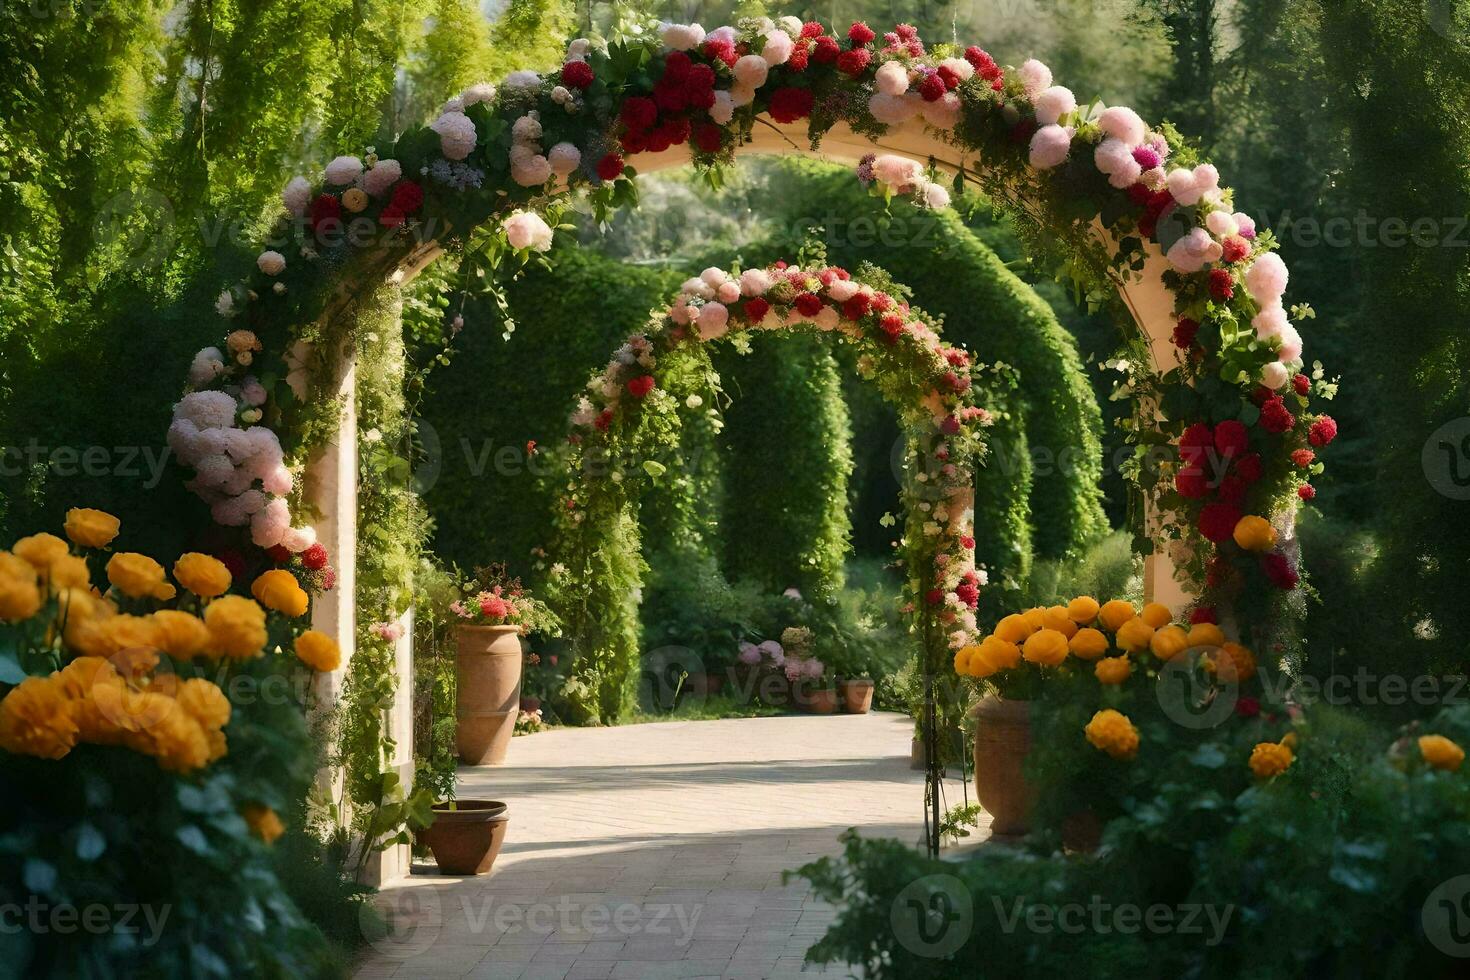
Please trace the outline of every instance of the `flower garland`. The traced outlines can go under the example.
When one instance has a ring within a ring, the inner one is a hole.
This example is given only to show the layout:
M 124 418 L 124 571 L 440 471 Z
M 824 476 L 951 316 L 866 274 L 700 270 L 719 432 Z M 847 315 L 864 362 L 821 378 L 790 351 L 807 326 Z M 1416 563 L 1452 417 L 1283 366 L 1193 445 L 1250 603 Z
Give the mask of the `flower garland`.
M 703 408 L 706 398 L 695 392 L 681 401 L 673 393 L 684 364 L 707 358 L 703 346 L 721 339 L 743 344 L 755 332 L 787 330 L 831 335 L 856 346 L 858 370 L 900 410 L 909 442 L 911 463 L 903 491 L 910 519 L 905 540 L 910 598 L 907 608 L 941 631 L 948 650 L 960 650 L 976 641 L 975 611 L 987 574 L 975 564 L 973 528 L 973 473 L 984 453 L 983 431 L 994 419 L 976 400 L 975 380 L 981 369 L 964 349 L 944 343 L 931 319 L 887 291 L 835 267 L 800 268 L 782 263 L 732 274 L 714 267 L 685 282 L 673 304 L 655 315 L 648 329 L 629 337 L 603 370 L 592 376 L 570 417 L 571 481 L 558 508 L 566 533 L 557 552 L 558 593 L 580 607 L 595 590 L 616 587 L 603 579 L 594 554 L 611 545 L 619 522 L 607 519 L 635 501 L 640 482 L 661 475 L 665 467 L 652 456 L 663 447 L 647 437 L 649 426 L 681 409 Z M 615 670 L 615 658 L 594 656 L 584 669 L 593 674 Z M 573 642 L 581 635 L 575 610 L 563 610 Z M 670 429 L 666 444 L 677 445 L 677 429 Z
M 1161 374 L 1135 363 L 1128 393 L 1155 407 L 1134 436 L 1142 451 L 1163 439 L 1177 446 L 1178 460 L 1139 482 L 1166 517 L 1164 534 L 1185 540 L 1201 558 L 1185 570 L 1222 599 L 1267 585 L 1288 589 L 1298 581 L 1295 557 L 1282 548 L 1250 553 L 1232 543 L 1239 517 L 1286 514 L 1295 496 L 1310 500 L 1317 452 L 1337 434 L 1333 419 L 1309 410 L 1309 396 L 1330 397 L 1335 385 L 1302 371 L 1301 337 L 1290 319 L 1311 316 L 1309 308 L 1284 306 L 1287 271 L 1271 237 L 1235 208 L 1217 173 L 1168 130 L 1151 129 L 1128 107 L 1081 106 L 1040 61 L 1004 68 L 980 48 L 928 47 L 907 24 L 881 36 L 860 22 L 839 36 L 814 21 L 752 18 L 708 32 L 698 25 L 667 24 L 654 36 L 601 44 L 572 40 L 563 67 L 549 74 L 515 71 L 498 86 L 478 84 L 450 101 L 432 125 L 402 135 L 389 158 L 338 156 L 315 182 L 296 177 L 282 194 L 286 212 L 254 275 L 221 295 L 220 313 L 243 318 L 249 327 L 196 357 L 170 438 L 218 523 L 248 528 L 253 544 L 303 553 L 313 542 L 299 505 L 287 502 L 314 438 L 287 375 L 300 379 L 322 355 L 300 340 L 351 302 L 331 293 L 338 278 L 393 274 L 465 239 L 477 224 L 498 216 L 504 223 L 506 249 L 547 251 L 553 231 L 541 215 L 571 192 L 585 192 L 598 213 L 636 201 L 629 159 L 687 144 L 697 166 L 727 164 L 762 116 L 786 125 L 807 119 L 813 145 L 839 121 L 871 139 L 914 121 L 982 162 L 966 175 L 1075 254 L 1074 273 L 1091 287 L 1124 280 L 1147 260 L 1146 240 L 1162 249 L 1171 267 L 1163 281 L 1174 297 L 1180 365 Z M 912 162 L 875 157 L 862 176 L 941 207 L 949 195 Z M 251 367 L 264 349 L 271 367 Z

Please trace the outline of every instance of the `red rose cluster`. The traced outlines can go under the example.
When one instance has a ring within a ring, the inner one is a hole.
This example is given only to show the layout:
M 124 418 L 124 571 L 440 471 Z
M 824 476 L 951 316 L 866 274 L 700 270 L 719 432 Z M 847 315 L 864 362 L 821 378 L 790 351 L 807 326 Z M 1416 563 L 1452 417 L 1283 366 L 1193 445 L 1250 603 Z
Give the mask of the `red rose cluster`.
M 1203 422 L 1191 425 L 1182 435 L 1178 446 L 1180 465 L 1175 477 L 1175 488 L 1186 499 L 1208 499 L 1197 520 L 1197 527 L 1206 539 L 1216 543 L 1229 539 L 1242 514 L 1241 508 L 1248 490 L 1263 475 L 1260 454 L 1250 452 L 1248 430 L 1238 420 L 1224 420 L 1213 428 Z
M 964 58 L 981 78 L 991 82 L 992 90 L 997 91 L 1003 90 L 1003 71 L 989 54 L 977 46 L 969 46 L 963 54 Z
M 395 187 L 389 202 L 380 214 L 378 222 L 385 227 L 397 227 L 403 224 L 409 214 L 417 210 L 423 204 L 424 194 L 421 186 L 410 180 L 401 180 Z

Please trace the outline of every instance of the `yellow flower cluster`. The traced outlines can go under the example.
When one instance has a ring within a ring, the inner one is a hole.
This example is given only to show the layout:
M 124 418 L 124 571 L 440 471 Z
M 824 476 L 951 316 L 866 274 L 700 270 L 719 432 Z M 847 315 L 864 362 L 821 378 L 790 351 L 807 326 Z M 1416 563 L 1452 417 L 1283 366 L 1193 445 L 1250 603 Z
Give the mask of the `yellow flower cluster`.
M 338 644 L 331 637 L 315 630 L 307 630 L 296 639 L 294 649 L 299 659 L 314 669 L 321 672 L 329 672 L 337 669 L 341 663 L 341 653 Z
M 1091 597 L 1081 595 L 1064 606 L 1039 607 L 1004 617 L 979 644 L 964 648 L 955 655 L 954 668 L 957 674 L 981 678 L 1016 667 L 1022 660 L 1040 667 L 1059 667 L 1069 655 L 1083 661 L 1095 661 L 1094 674 L 1102 684 L 1122 684 L 1133 673 L 1129 656 L 1150 653 L 1161 661 L 1168 661 L 1193 648 L 1218 648 L 1206 665 L 1224 679 L 1246 680 L 1255 673 L 1255 658 L 1244 646 L 1228 643 L 1217 625 L 1205 623 L 1186 628 L 1172 624 L 1173 613 L 1164 605 L 1151 602 L 1140 611 L 1123 599 L 1100 604 Z
M 251 804 L 243 810 L 242 815 L 251 832 L 267 844 L 273 844 L 284 832 L 285 828 L 275 811 L 268 807 L 258 804 Z
M 78 744 L 121 745 L 155 758 L 162 768 L 181 773 L 193 772 L 226 755 L 227 745 L 223 730 L 230 718 L 231 704 L 216 684 L 204 679 L 180 680 L 176 675 L 124 676 L 106 659 L 82 656 L 47 677 L 29 677 L 0 700 L 0 750 L 53 760 L 62 758 Z
M 29 619 L 39 611 L 43 603 L 38 574 L 32 565 L 20 557 L 7 552 L 0 552 L 0 621 L 13 623 Z
M 1127 761 L 1135 758 L 1139 745 L 1139 736 L 1136 728 L 1126 716 L 1113 709 L 1104 709 L 1097 712 L 1085 727 L 1084 732 L 1089 743 L 1115 759 Z
M 289 571 L 282 569 L 273 569 L 265 572 L 258 577 L 251 586 L 252 595 L 264 606 L 292 618 L 298 618 L 306 613 L 309 605 L 309 596 L 300 586 L 295 576 Z

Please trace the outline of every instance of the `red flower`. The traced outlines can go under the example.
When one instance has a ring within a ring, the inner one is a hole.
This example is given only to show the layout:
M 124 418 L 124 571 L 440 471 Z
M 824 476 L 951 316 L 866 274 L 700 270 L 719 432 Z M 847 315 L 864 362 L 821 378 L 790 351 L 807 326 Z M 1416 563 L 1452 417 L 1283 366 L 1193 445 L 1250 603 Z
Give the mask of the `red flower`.
M 936 73 L 925 77 L 919 87 L 919 93 L 925 101 L 933 102 L 938 100 L 946 93 L 947 88 L 943 80 Z
M 866 48 L 855 48 L 841 53 L 837 59 L 837 66 L 838 70 L 852 77 L 857 77 L 863 74 L 871 61 L 871 54 Z
M 936 588 L 928 591 L 926 595 L 926 601 L 931 605 L 940 605 L 944 602 L 945 594 L 944 589 Z
M 779 123 L 790 123 L 806 117 L 811 113 L 814 103 L 814 95 L 810 89 L 784 87 L 774 91 L 770 98 L 769 110 L 772 118 Z
M 823 304 L 819 296 L 813 293 L 805 292 L 796 297 L 794 304 L 799 312 L 804 316 L 811 317 L 815 316 L 821 311 Z
M 855 294 L 843 304 L 842 312 L 846 319 L 856 321 L 868 313 L 870 309 L 870 298 L 865 294 L 860 292 Z
M 1310 465 L 1315 459 L 1315 453 L 1309 449 L 1302 448 L 1293 451 L 1291 454 L 1291 459 L 1294 465 L 1304 468 Z
M 1209 274 L 1209 291 L 1214 298 L 1221 301 L 1225 301 L 1231 299 L 1234 293 L 1235 280 L 1233 274 L 1227 269 L 1217 268 L 1211 270 Z
M 1311 385 L 1311 379 L 1306 375 L 1302 373 L 1297 373 L 1292 379 L 1293 387 L 1297 394 L 1306 397 L 1309 393 Z
M 686 84 L 691 95 L 706 91 L 712 91 L 716 81 L 716 76 L 713 68 L 704 64 L 693 64 L 688 71 Z
M 424 194 L 422 187 L 417 183 L 411 180 L 401 180 L 395 187 L 389 204 L 407 214 L 416 210 L 423 204 Z
M 610 426 L 613 418 L 613 410 L 609 408 L 603 410 L 594 421 L 594 427 L 601 431 L 606 432 Z
M 822 36 L 817 38 L 810 58 L 820 64 L 829 64 L 837 61 L 840 55 L 840 49 L 835 39 L 829 36 Z
M 968 582 L 963 582 L 956 587 L 955 591 L 957 596 L 967 606 L 973 610 L 978 605 L 979 591 L 977 586 Z
M 687 78 L 693 63 L 688 54 L 684 52 L 675 51 L 667 54 L 664 59 L 665 65 L 664 77 L 672 80 L 681 81 Z
M 1296 419 L 1289 411 L 1280 397 L 1274 396 L 1265 401 L 1261 408 L 1260 424 L 1266 431 L 1279 434 L 1291 430 L 1295 424 Z
M 800 37 L 803 39 L 813 39 L 820 38 L 826 31 L 819 22 L 805 22 L 801 28 Z
M 1308 437 L 1311 444 L 1318 447 L 1326 446 L 1334 440 L 1338 433 L 1337 423 L 1329 416 L 1324 415 L 1311 425 Z
M 712 40 L 705 40 L 701 50 L 708 58 L 721 60 L 728 66 L 733 67 L 737 59 L 733 42 L 722 37 Z
M 1232 419 L 1220 422 L 1215 428 L 1213 436 L 1215 449 L 1223 456 L 1227 458 L 1235 457 L 1243 454 L 1248 447 L 1248 434 L 1246 428 L 1241 422 Z
M 809 53 L 806 47 L 802 46 L 797 46 L 793 50 L 786 63 L 786 67 L 793 72 L 804 72 L 808 66 Z
M 1202 461 L 1214 444 L 1213 434 L 1209 426 L 1204 423 L 1195 423 L 1187 428 L 1181 436 L 1179 444 L 1179 454 L 1181 459 L 1191 463 L 1198 463 Z
M 650 375 L 643 375 L 631 379 L 626 382 L 626 389 L 635 398 L 642 399 L 648 395 L 655 386 L 655 379 Z
M 944 373 L 944 379 L 947 385 L 954 391 L 959 392 L 963 392 L 967 390 L 971 387 L 971 379 L 967 376 L 962 376 L 952 371 Z
M 871 300 L 871 307 L 880 312 L 886 311 L 893 303 L 892 297 L 885 293 L 879 292 L 872 295 Z
M 1175 476 L 1175 487 L 1181 496 L 1191 499 L 1203 498 L 1208 492 L 1208 484 L 1203 470 L 1196 466 L 1187 466 L 1180 469 Z
M 1000 77 L 1000 69 L 989 54 L 977 46 L 970 46 L 965 51 L 963 56 L 983 79 L 994 81 Z
M 337 574 L 334 568 L 328 567 L 323 572 L 321 582 L 321 589 L 324 591 L 330 591 L 334 589 L 337 581 Z
M 319 194 L 312 202 L 308 212 L 308 220 L 313 232 L 320 232 L 325 226 L 330 232 L 335 227 L 340 228 L 341 205 L 339 199 L 331 194 Z
M 1238 716 L 1245 718 L 1252 718 L 1258 716 L 1260 712 L 1260 706 L 1259 702 L 1256 698 L 1248 696 L 1242 696 L 1237 701 L 1235 707 L 1235 711 Z
M 1250 453 L 1239 458 L 1235 464 L 1235 472 L 1237 476 L 1248 484 L 1258 481 L 1262 474 L 1262 464 L 1260 454 Z
M 711 154 L 719 152 L 722 146 L 723 133 L 718 125 L 711 123 L 701 123 L 693 129 L 693 143 L 700 151 Z
M 1284 590 L 1292 590 L 1299 584 L 1300 578 L 1298 574 L 1291 566 L 1285 555 L 1279 552 L 1271 552 L 1261 556 L 1261 566 L 1264 573 L 1273 585 Z
M 1244 501 L 1247 489 L 1247 483 L 1238 475 L 1228 475 L 1222 479 L 1217 489 L 1218 500 L 1239 505 Z
M 1312 500 L 1316 495 L 1316 490 L 1311 484 L 1304 484 L 1299 487 L 1297 492 L 1300 499 L 1304 501 Z
M 1028 143 L 1038 130 L 1038 123 L 1034 118 L 1028 117 L 1020 120 L 1009 130 L 1008 135 L 1012 141 L 1021 144 Z
M 594 74 L 591 66 L 582 61 L 571 61 L 564 64 L 561 74 L 561 79 L 564 84 L 573 88 L 584 89 L 590 86 L 594 80 Z
M 648 141 L 644 134 L 636 132 L 630 132 L 623 135 L 620 140 L 625 156 L 632 156 L 642 152 L 648 148 Z
M 291 554 L 289 550 L 283 545 L 278 544 L 270 547 L 266 551 L 267 555 L 275 564 L 284 564 L 290 560 Z
M 624 159 L 616 153 L 608 153 L 598 163 L 596 169 L 598 176 L 605 181 L 615 180 L 622 174 L 624 167 Z
M 749 323 L 757 323 L 764 319 L 770 308 L 769 302 L 759 297 L 747 299 L 744 305 L 744 314 Z
M 961 537 L 960 541 L 962 546 L 967 550 L 973 551 L 975 547 L 975 539 L 971 536 L 966 535 Z
M 225 565 L 233 578 L 237 579 L 245 576 L 246 564 L 244 557 L 237 549 L 227 548 L 216 553 L 215 557 Z
M 850 41 L 855 45 L 865 45 L 873 41 L 876 36 L 874 32 L 863 22 L 859 21 L 852 24 L 847 35 Z
M 318 571 L 326 567 L 329 557 L 326 548 L 318 541 L 303 552 L 301 557 L 304 566 L 309 570 Z
M 961 425 L 959 420 L 955 415 L 949 414 L 940 422 L 940 431 L 947 435 L 954 435 L 960 433 Z
M 1222 260 L 1227 263 L 1235 263 L 1245 258 L 1249 253 L 1249 245 L 1245 240 L 1237 236 L 1229 236 L 1222 244 Z
M 1189 619 L 1191 624 L 1198 624 L 1207 623 L 1214 624 L 1218 622 L 1217 612 L 1215 608 L 1211 606 L 1200 606 L 1191 611 Z
M 947 90 L 952 90 L 958 87 L 961 81 L 959 75 L 952 69 L 942 64 L 936 71 L 937 76 L 943 81 Z
M 1177 348 L 1188 350 L 1193 344 L 1200 326 L 1198 322 L 1190 318 L 1185 317 L 1179 319 L 1173 333 L 1173 342 Z
M 658 107 L 654 100 L 643 96 L 634 96 L 625 100 L 620 111 L 620 118 L 624 125 L 631 131 L 639 131 L 651 128 L 656 122 L 658 111 Z
M 1233 504 L 1219 501 L 1204 505 L 1198 519 L 1198 527 L 1202 535 L 1211 542 L 1218 543 L 1228 540 L 1241 516 L 1239 508 Z

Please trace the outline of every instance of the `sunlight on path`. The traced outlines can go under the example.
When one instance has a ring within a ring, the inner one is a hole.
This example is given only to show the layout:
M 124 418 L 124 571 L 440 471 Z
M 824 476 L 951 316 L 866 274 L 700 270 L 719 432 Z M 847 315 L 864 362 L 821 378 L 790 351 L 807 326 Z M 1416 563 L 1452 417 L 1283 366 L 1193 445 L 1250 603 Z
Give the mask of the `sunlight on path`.
M 505 978 L 511 980 L 589 978 L 810 976 L 821 967 L 802 968 L 804 953 L 825 931 L 833 912 L 810 895 L 804 879 L 782 885 L 781 872 L 838 850 L 837 834 L 848 827 L 918 843 L 922 830 L 922 773 L 908 769 L 911 722 L 901 714 L 877 713 L 864 716 L 797 716 L 647 724 L 605 729 L 562 729 L 513 740 L 507 766 L 461 769 L 459 795 L 507 801 L 511 818 L 506 844 L 492 874 L 470 879 L 418 874 L 385 890 L 379 901 L 396 914 L 394 933 L 377 941 L 358 976 Z M 952 780 L 950 804 L 960 803 L 961 785 Z M 852 967 L 833 965 L 825 972 L 851 976 Z

